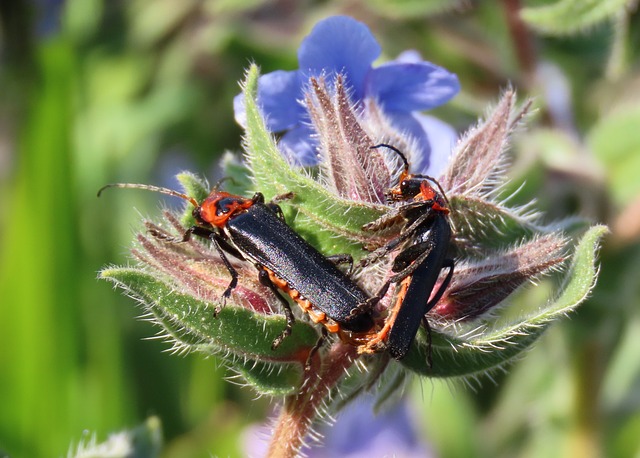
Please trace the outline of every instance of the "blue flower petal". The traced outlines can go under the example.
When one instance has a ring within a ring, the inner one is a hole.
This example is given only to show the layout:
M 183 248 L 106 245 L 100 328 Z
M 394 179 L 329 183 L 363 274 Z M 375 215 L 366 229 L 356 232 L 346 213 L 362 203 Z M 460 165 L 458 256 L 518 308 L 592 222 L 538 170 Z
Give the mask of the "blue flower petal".
M 313 166 L 318 164 L 317 146 L 314 133 L 307 125 L 302 125 L 288 131 L 278 142 L 279 149 L 291 164 L 301 166 Z
M 451 156 L 454 147 L 457 141 L 457 132 L 448 124 L 434 117 L 416 113 L 405 113 L 395 112 L 388 115 L 393 126 L 404 133 L 412 137 L 415 143 L 414 154 L 409 158 L 411 163 L 411 172 L 425 174 L 438 178 L 443 172 Z
M 425 61 L 417 63 L 392 63 L 384 64 L 372 70 L 367 77 L 365 93 L 367 97 L 376 98 L 382 105 L 385 111 L 399 111 L 403 112 L 427 110 L 445 103 L 458 93 L 460 88 L 457 76 L 434 64 Z
M 310 76 L 318 76 L 323 74 L 342 73 L 346 76 L 348 84 L 353 92 L 352 94 L 355 100 L 361 100 L 364 92 L 364 82 L 373 62 L 381 53 L 381 48 L 366 25 L 347 16 L 334 16 L 319 22 L 302 42 L 298 52 L 299 67 L 306 79 Z
M 294 127 L 305 114 L 305 109 L 297 102 L 301 95 L 301 85 L 299 71 L 284 71 L 278 70 L 259 77 L 257 101 L 266 118 L 266 124 L 268 129 L 273 132 L 280 132 Z M 246 127 L 246 117 L 243 94 L 239 94 L 234 99 L 234 107 L 235 119 L 241 126 Z
M 311 458 L 327 457 L 364 458 L 375 456 L 395 456 L 409 458 L 422 458 L 434 455 L 420 439 L 413 423 L 412 413 L 408 405 L 404 403 L 398 404 L 375 416 L 373 410 L 374 399 L 368 396 L 346 407 L 338 416 L 336 424 L 324 431 L 326 439 L 324 447 L 309 447 L 302 450 Z
M 458 135 L 455 129 L 447 123 L 433 116 L 414 113 L 413 117 L 421 126 L 427 137 L 430 148 L 429 160 L 427 164 L 415 163 L 413 172 L 425 174 L 438 178 L 443 174 L 449 162 L 458 139 Z
M 394 128 L 403 133 L 409 136 L 413 139 L 415 146 L 413 150 L 415 154 L 409 158 L 413 173 L 419 173 L 427 169 L 431 162 L 431 149 L 429 136 L 421 124 L 412 113 L 391 112 L 387 114 L 390 121 Z
M 244 128 L 247 126 L 246 119 L 246 111 L 244 95 L 242 92 L 234 97 L 233 103 L 234 113 L 234 118 L 238 124 Z

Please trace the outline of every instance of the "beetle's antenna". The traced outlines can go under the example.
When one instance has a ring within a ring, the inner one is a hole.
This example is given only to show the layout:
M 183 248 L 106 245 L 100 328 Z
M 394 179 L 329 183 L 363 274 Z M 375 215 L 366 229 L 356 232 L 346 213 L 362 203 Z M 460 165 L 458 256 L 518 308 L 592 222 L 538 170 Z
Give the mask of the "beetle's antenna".
M 218 181 L 213 188 L 214 191 L 217 191 L 222 184 L 226 181 L 230 181 L 230 182 L 235 185 L 237 184 L 236 180 L 232 177 L 230 176 L 226 176 L 218 180 Z
M 394 152 L 399 155 L 404 165 L 404 170 L 400 177 L 400 182 L 408 177 L 413 178 L 418 178 L 427 180 L 435 184 L 438 188 L 442 196 L 448 205 L 449 202 L 447 196 L 438 180 L 428 175 L 418 174 L 409 175 L 409 164 L 407 159 L 405 155 L 397 148 L 391 145 L 382 143 L 369 148 L 376 149 L 382 147 L 388 148 Z
M 437 186 L 439 190 L 441 195 L 447 203 L 449 205 L 449 201 L 447 196 L 441 185 L 438 180 L 429 175 L 415 174 L 417 175 L 412 175 L 412 178 L 419 178 L 427 180 L 433 183 Z
M 405 155 L 397 148 L 391 145 L 383 143 L 381 143 L 370 147 L 371 149 L 375 149 L 383 147 L 387 148 L 391 150 L 397 154 L 401 159 L 404 165 L 404 170 L 400 178 L 401 182 L 405 177 L 409 175 L 409 163 Z
M 99 197 L 104 190 L 108 188 L 122 188 L 141 189 L 156 192 L 181 198 L 188 201 L 195 207 L 199 206 L 198 202 L 192 197 L 188 196 L 185 194 L 167 188 L 144 184 L 124 183 L 116 183 L 110 184 L 104 186 L 98 191 L 97 196 Z

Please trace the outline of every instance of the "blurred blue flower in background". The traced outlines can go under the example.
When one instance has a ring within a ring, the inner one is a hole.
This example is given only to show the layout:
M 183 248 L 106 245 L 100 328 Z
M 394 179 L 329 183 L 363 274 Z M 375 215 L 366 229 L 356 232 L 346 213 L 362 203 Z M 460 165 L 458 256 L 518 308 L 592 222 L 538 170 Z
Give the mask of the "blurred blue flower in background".
M 375 401 L 374 396 L 365 396 L 350 404 L 340 412 L 335 424 L 321 430 L 325 438 L 322 447 L 311 447 L 303 451 L 310 458 L 319 458 L 331 456 L 350 458 L 358 458 L 391 456 L 409 458 L 426 458 L 434 455 L 432 450 L 419 440 L 415 426 L 417 422 L 406 402 L 399 402 L 389 408 L 377 414 L 373 414 Z
M 420 438 L 415 426 L 418 421 L 407 402 L 397 402 L 378 414 L 374 414 L 375 397 L 370 395 L 361 397 L 356 401 L 348 404 L 337 416 L 335 423 L 318 427 L 318 433 L 323 437 L 322 444 L 314 444 L 304 447 L 301 454 L 309 458 L 341 457 L 346 458 L 388 457 L 423 458 L 434 456 L 434 451 Z M 246 456 L 258 457 L 267 456 L 268 444 L 272 434 L 271 428 L 264 424 L 250 426 L 244 431 L 243 450 Z
M 413 137 L 417 144 L 422 161 L 415 164 L 420 171 L 427 168 L 431 150 L 428 132 L 433 120 L 419 113 L 445 103 L 458 93 L 460 88 L 457 76 L 438 66 L 422 60 L 417 52 L 411 51 L 401 54 L 398 59 L 373 68 L 372 63 L 380 56 L 381 48 L 366 25 L 346 16 L 334 16 L 319 22 L 302 42 L 298 51 L 299 71 L 276 71 L 263 75 L 259 81 L 258 98 L 269 129 L 273 132 L 284 132 L 279 144 L 282 150 L 294 156 L 300 165 L 312 165 L 317 163 L 316 143 L 306 110 L 302 102 L 309 78 L 323 76 L 331 80 L 338 74 L 342 74 L 349 89 L 352 103 L 362 105 L 367 102 L 376 102 L 382 109 L 394 128 Z M 238 123 L 245 127 L 246 121 L 243 95 L 237 95 L 234 101 L 235 116 Z
M 61 23 L 61 17 L 64 6 L 64 0 L 35 0 L 31 5 L 35 19 L 35 31 L 37 36 L 43 38 L 50 37 L 59 32 Z

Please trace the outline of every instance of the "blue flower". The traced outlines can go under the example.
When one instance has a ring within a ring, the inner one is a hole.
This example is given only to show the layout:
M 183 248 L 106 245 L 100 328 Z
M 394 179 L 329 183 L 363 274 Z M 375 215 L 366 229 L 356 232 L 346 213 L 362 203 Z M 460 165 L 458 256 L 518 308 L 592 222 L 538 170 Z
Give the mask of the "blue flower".
M 401 402 L 377 414 L 373 414 L 375 399 L 371 396 L 365 396 L 346 406 L 344 410 L 339 413 L 336 424 L 325 428 L 322 432 L 325 439 L 323 447 L 309 447 L 303 451 L 310 458 L 332 457 L 361 458 L 380 456 L 394 456 L 408 458 L 423 458 L 434 456 L 433 452 L 418 436 L 415 425 L 415 416 L 406 402 Z
M 431 148 L 428 136 L 430 120 L 418 112 L 442 105 L 456 95 L 460 88 L 457 76 L 434 64 L 421 60 L 417 52 L 405 52 L 398 59 L 373 68 L 372 63 L 380 56 L 381 48 L 366 25 L 347 16 L 334 16 L 319 22 L 303 41 L 298 51 L 299 69 L 294 71 L 277 71 L 263 75 L 259 82 L 258 100 L 266 118 L 267 127 L 273 132 L 285 132 L 280 141 L 280 148 L 287 153 L 292 153 L 300 164 L 311 165 L 317 162 L 316 143 L 305 107 L 301 103 L 310 77 L 324 76 L 330 80 L 338 74 L 342 74 L 350 91 L 351 101 L 357 105 L 374 100 L 382 109 L 395 128 L 412 136 L 418 145 L 421 161 L 414 161 L 417 170 L 425 170 L 429 164 Z M 234 99 L 235 116 L 240 125 L 245 125 L 244 98 L 240 95 Z
M 324 439 L 321 443 L 304 446 L 301 455 L 311 458 L 333 457 L 356 458 L 387 456 L 394 456 L 406 458 L 424 458 L 434 456 L 434 452 L 424 438 L 419 436 L 416 425 L 417 419 L 414 410 L 406 401 L 402 401 L 374 415 L 375 401 L 374 396 L 366 395 L 347 405 L 338 415 L 335 424 L 319 426 L 319 432 Z M 272 429 L 265 424 L 249 426 L 245 431 L 242 440 L 245 456 L 256 457 L 267 456 L 269 439 L 273 436 Z

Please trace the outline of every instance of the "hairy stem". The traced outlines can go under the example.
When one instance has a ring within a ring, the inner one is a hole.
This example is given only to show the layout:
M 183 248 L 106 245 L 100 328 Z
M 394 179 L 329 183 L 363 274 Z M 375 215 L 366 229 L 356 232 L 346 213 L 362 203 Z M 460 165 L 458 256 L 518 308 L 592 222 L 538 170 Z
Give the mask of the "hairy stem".
M 311 367 L 305 375 L 302 388 L 299 393 L 289 396 L 285 401 L 276 424 L 267 456 L 271 458 L 292 458 L 297 456 L 314 421 L 320 413 L 321 407 L 328 399 L 331 390 L 345 374 L 347 369 L 351 366 L 357 357 L 357 352 L 355 347 L 345 345 L 337 342 L 324 358 L 319 372 L 316 367 Z

